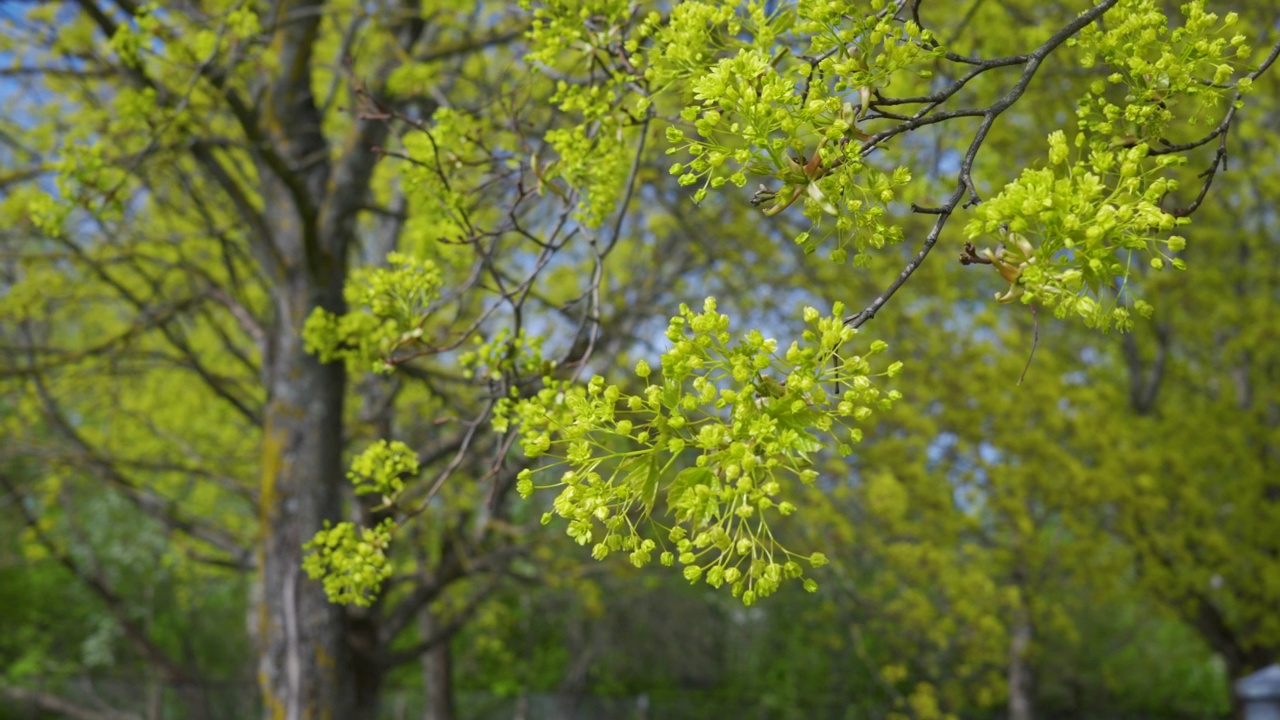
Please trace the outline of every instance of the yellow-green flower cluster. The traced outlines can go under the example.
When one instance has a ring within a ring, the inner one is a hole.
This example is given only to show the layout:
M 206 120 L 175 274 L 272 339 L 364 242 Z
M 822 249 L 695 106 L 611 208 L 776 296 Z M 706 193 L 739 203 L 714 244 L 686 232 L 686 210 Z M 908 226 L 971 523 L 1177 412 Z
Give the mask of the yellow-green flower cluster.
M 396 525 L 390 518 L 375 527 L 357 530 L 352 522 L 342 522 L 335 525 L 328 524 L 303 546 L 308 553 L 301 566 L 311 579 L 323 581 L 324 589 L 330 601 L 339 604 L 366 606 L 371 604 L 382 584 L 391 574 L 391 567 L 385 553 Z
M 720 59 L 689 83 L 691 94 L 680 118 L 694 128 L 696 137 L 674 125 L 666 130 L 670 153 L 685 151 L 693 158 L 670 167 L 682 185 L 700 184 L 693 196 L 700 203 L 711 190 L 731 184 L 742 188 L 751 176 L 782 185 L 757 198 L 768 216 L 780 213 L 799 201 L 812 225 L 795 240 L 809 252 L 833 237 L 832 260 L 844 263 L 851 245 L 858 253 L 902 240 L 901 228 L 885 221 L 888 206 L 911 177 L 905 166 L 886 172 L 864 162 L 857 123 L 872 91 L 888 86 L 897 72 L 929 73 L 923 67 L 942 51 L 929 45 L 931 38 L 914 23 L 891 20 L 891 13 L 847 14 L 847 7 L 817 3 L 802 5 L 794 34 L 809 41 L 811 54 L 823 58 L 816 67 L 756 42 Z M 761 20 L 746 24 L 771 36 L 776 27 Z
M 599 227 L 610 214 L 621 196 L 636 132 L 628 130 L 648 105 L 648 97 L 636 84 L 640 71 L 627 57 L 637 46 L 632 42 L 623 42 L 634 11 L 630 3 L 617 0 L 591 0 L 587 2 L 562 2 L 554 0 L 533 8 L 533 24 L 528 34 L 531 50 L 526 59 L 552 74 L 573 73 L 585 66 L 615 67 L 614 72 L 592 73 L 592 80 L 582 83 L 558 80 L 551 101 L 570 122 L 547 130 L 544 138 L 553 158 L 537 172 L 542 186 L 559 178 L 580 193 L 578 218 L 590 227 Z
M 637 37 L 645 39 L 653 37 L 646 57 L 645 78 L 658 87 L 699 75 L 716 62 L 719 53 L 740 36 L 743 29 L 741 19 L 737 13 L 738 2 L 707 2 L 700 0 L 676 3 L 666 19 L 656 11 L 649 13 L 638 29 Z M 760 17 L 758 8 L 753 14 L 754 19 L 762 21 L 757 27 L 769 25 Z
M 1204 118 L 1216 124 L 1218 119 L 1203 117 L 1203 111 L 1215 105 L 1236 87 L 1245 93 L 1250 83 L 1244 78 L 1234 87 L 1228 84 L 1235 73 L 1245 68 L 1252 51 L 1244 34 L 1228 32 L 1238 21 L 1234 12 L 1221 18 L 1205 10 L 1204 0 L 1195 0 L 1182 4 L 1183 24 L 1173 30 L 1159 3 L 1152 0 L 1123 0 L 1107 16 L 1106 25 L 1089 25 L 1069 43 L 1080 47 L 1082 66 L 1092 67 L 1100 62 L 1112 71 L 1105 82 L 1097 80 L 1078 105 L 1080 129 L 1108 142 L 1113 139 L 1154 142 L 1162 138 L 1189 101 L 1193 106 L 1183 114 L 1193 123 Z
M 376 372 L 386 372 L 392 368 L 388 361 L 399 349 L 420 343 L 424 333 L 424 324 L 431 310 L 431 303 L 439 297 L 442 279 L 439 269 L 432 261 L 413 257 L 400 253 L 391 253 L 388 258 L 389 267 L 363 267 L 353 271 L 344 289 L 345 300 L 353 309 L 341 315 L 317 307 L 308 318 L 302 333 L 307 351 L 318 355 L 322 362 L 344 360 L 352 370 L 372 368 Z
M 1151 257 L 1150 264 L 1161 270 L 1166 259 L 1179 270 L 1186 266 L 1176 253 L 1186 246 L 1184 238 L 1170 233 L 1190 220 L 1167 213 L 1159 206 L 1166 194 L 1178 187 L 1176 182 L 1160 175 L 1167 167 L 1184 162 L 1180 156 L 1168 155 L 1150 158 L 1146 143 L 1125 149 L 1092 150 L 1087 158 L 1069 162 L 1070 151 L 1062 131 L 1049 135 L 1049 167 L 1025 170 L 1020 178 L 1006 186 L 1000 194 L 979 206 L 965 230 L 970 238 L 992 233 L 1002 240 L 998 250 L 988 252 L 988 258 L 1009 284 L 1008 290 L 996 296 L 1001 302 L 1019 301 L 1053 307 L 1057 316 L 1078 315 L 1091 327 L 1127 329 L 1133 323 L 1128 309 L 1120 303 L 1119 293 L 1127 293 L 1140 314 L 1148 314 L 1152 306 L 1134 298 L 1135 288 L 1129 283 L 1134 255 Z M 1084 135 L 1076 135 L 1076 148 L 1084 146 Z
M 1243 34 L 1228 35 L 1238 19 L 1233 12 L 1220 19 L 1197 0 L 1182 5 L 1183 23 L 1175 29 L 1155 0 L 1122 0 L 1106 17 L 1106 22 L 1087 26 L 1067 43 L 1078 48 L 1083 67 L 1105 66 L 1111 74 L 1094 81 L 1077 104 L 1078 130 L 1071 148 L 1063 131 L 1049 135 L 1048 167 L 1027 170 L 996 197 L 981 205 L 965 230 L 970 239 L 983 234 L 998 234 L 1000 245 L 985 255 L 1010 285 L 997 299 L 1054 306 L 1057 316 L 1078 315 L 1091 327 L 1127 329 L 1132 323 L 1129 307 L 1146 316 L 1154 309 L 1137 295 L 1135 262 L 1161 271 L 1167 264 L 1182 270 L 1185 239 L 1172 231 L 1190 221 L 1161 207 L 1167 196 L 1179 187 L 1169 168 L 1186 162 L 1182 155 L 1158 152 L 1177 143 L 1166 136 L 1183 124 L 1221 123 L 1219 115 L 1204 113 L 1228 94 L 1248 92 L 1248 77 L 1229 83 L 1252 54 Z M 1192 134 L 1200 138 L 1211 131 L 1197 128 Z
M 550 382 L 535 397 L 509 400 L 498 411 L 500 427 L 518 423 L 523 451 L 531 458 L 555 458 L 539 470 L 522 471 L 516 488 L 526 497 L 538 488 L 560 490 L 543 522 L 558 516 L 568 521 L 567 533 L 599 559 L 624 551 L 638 568 L 657 558 L 663 565 L 683 564 L 685 578 L 725 588 L 748 604 L 777 590 L 784 579 L 803 579 L 804 569 L 826 562 L 820 554 L 800 555 L 787 550 L 774 534 L 770 521 L 796 513 L 795 494 L 816 480 L 813 457 L 827 447 L 848 455 L 863 436 L 859 425 L 901 396 L 877 387 L 872 378 L 897 375 L 901 362 L 873 374 L 870 359 L 886 349 L 884 342 L 874 342 L 860 355 L 846 352 L 856 332 L 843 324 L 843 307 L 837 305 L 828 317 L 811 308 L 805 310 L 806 331 L 784 351 L 757 330 L 734 341 L 727 319 L 709 298 L 699 313 L 683 305 L 666 332 L 672 347 L 662 356 L 660 378 L 643 359 L 634 368 L 645 385 L 643 392 L 633 395 L 597 376 L 584 386 Z M 653 514 L 662 498 L 666 513 L 660 519 Z M 808 578 L 804 587 L 816 590 L 816 583 Z
M 399 441 L 378 440 L 353 459 L 348 477 L 354 484 L 356 494 L 376 493 L 391 501 L 404 490 L 404 478 L 415 476 L 420 468 L 417 456 L 407 445 Z
M 817 68 L 825 77 L 831 77 L 831 90 L 837 94 L 867 88 L 884 88 L 890 86 L 895 76 L 903 72 L 930 75 L 925 67 L 931 60 L 942 55 L 943 51 L 929 32 L 911 20 L 899 20 L 888 0 L 871 0 L 865 8 L 851 12 L 848 3 L 825 0 L 800 3 L 797 23 L 793 32 L 810 40 L 809 55 L 826 58 Z
M 631 3 L 626 0 L 591 0 L 577 1 L 551 0 L 535 4 L 529 0 L 521 0 L 524 7 L 532 10 L 533 22 L 528 34 L 532 50 L 526 58 L 533 62 L 553 66 L 557 65 L 564 54 L 571 54 L 585 47 L 605 45 L 612 30 L 626 22 L 632 11 Z
M 388 518 L 372 528 L 359 528 L 351 522 L 342 522 L 334 525 L 327 522 L 304 547 L 308 553 L 301 565 L 311 579 L 322 580 L 327 596 L 334 603 L 368 606 L 376 597 L 383 581 L 390 576 L 391 570 L 387 554 L 392 534 L 398 525 Z M 354 458 L 347 476 L 353 484 L 357 495 L 376 493 L 383 498 L 384 507 L 392 504 L 404 489 L 405 478 L 418 474 L 419 464 L 416 454 L 403 442 L 378 440 Z
M 620 130 L 658 103 L 683 109 L 676 123 L 667 127 L 668 154 L 689 153 L 670 168 L 698 203 L 723 186 L 745 187 L 751 178 L 782 185 L 767 191 L 765 212 L 771 216 L 798 204 L 812 225 L 797 241 L 811 251 L 833 237 L 832 260 L 844 262 L 851 246 L 858 252 L 902 240 L 902 232 L 884 221 L 888 205 L 911 176 L 905 168 L 876 169 L 863 162 L 858 123 L 872 92 L 888 87 L 902 73 L 930 75 L 928 67 L 943 51 L 914 21 L 897 19 L 884 0 L 876 0 L 867 8 L 852 12 L 847 3 L 801 3 L 798 8 L 768 12 L 760 2 L 693 0 L 676 4 L 665 14 L 655 11 L 642 16 L 614 2 L 568 3 L 550 2 L 536 8 L 530 58 L 556 69 L 594 64 L 611 69 L 582 84 L 560 80 L 555 98 L 561 111 L 582 120 L 573 126 L 551 129 L 545 137 L 559 158 L 547 171 L 584 192 L 584 217 L 594 225 L 617 197 L 620 166 L 628 161 Z
M 543 336 L 530 336 L 522 329 L 513 337 L 509 328 L 502 328 L 489 341 L 475 335 L 473 342 L 477 345 L 476 349 L 462 353 L 459 358 L 459 364 L 463 369 L 463 377 L 470 378 L 478 376 L 493 381 L 498 381 L 508 374 L 533 378 L 550 371 L 555 365 L 542 357 Z

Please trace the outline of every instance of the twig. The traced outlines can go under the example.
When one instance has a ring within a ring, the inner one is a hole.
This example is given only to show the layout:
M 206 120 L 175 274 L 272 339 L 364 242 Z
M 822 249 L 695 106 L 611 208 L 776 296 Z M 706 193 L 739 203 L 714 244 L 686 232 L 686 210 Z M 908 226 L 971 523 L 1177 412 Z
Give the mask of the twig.
M 1023 382 L 1030 366 L 1036 350 L 1038 346 L 1038 322 L 1037 307 L 1033 302 L 1030 306 L 1033 320 L 1033 343 L 1025 365 L 1017 383 L 1019 386 Z

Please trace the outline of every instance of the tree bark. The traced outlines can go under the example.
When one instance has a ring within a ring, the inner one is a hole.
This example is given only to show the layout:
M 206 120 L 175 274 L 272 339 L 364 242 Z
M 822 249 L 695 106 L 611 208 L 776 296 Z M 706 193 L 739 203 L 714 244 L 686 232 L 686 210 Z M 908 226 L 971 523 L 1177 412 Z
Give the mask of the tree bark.
M 261 490 L 261 590 L 258 610 L 259 676 L 267 718 L 357 720 L 376 717 L 386 666 L 378 611 L 348 612 L 329 603 L 320 585 L 301 575 L 302 547 L 326 521 L 338 521 L 346 482 L 343 464 L 343 397 L 347 382 L 342 363 L 322 365 L 304 350 L 300 334 L 307 318 L 317 306 L 338 314 L 345 311 L 342 292 L 351 248 L 357 244 L 356 218 L 366 200 L 380 146 L 388 131 L 385 117 L 358 117 L 343 139 L 325 138 L 322 112 L 312 92 L 314 49 L 325 14 L 323 0 L 278 0 L 272 5 L 279 73 L 264 81 L 256 128 L 249 131 L 264 207 L 264 236 L 254 238 L 255 254 L 273 285 L 274 320 L 264 362 L 268 400 L 265 415 Z M 418 0 L 405 0 L 396 38 L 404 54 L 418 41 L 425 27 Z M 384 80 L 396 66 L 389 62 L 379 76 Z M 334 159 L 330 141 L 344 151 Z M 428 102 L 424 115 L 429 118 L 436 105 Z
M 354 718 L 354 691 L 343 609 L 329 602 L 320 584 L 308 580 L 301 571 L 302 547 L 326 520 L 337 520 L 340 512 L 343 389 L 345 382 L 342 364 L 322 365 L 303 350 L 300 334 L 302 320 L 314 305 L 332 306 L 342 287 L 317 288 L 298 281 L 276 307 L 280 317 L 275 329 L 262 453 L 260 561 L 262 588 L 258 609 L 259 677 L 266 713 L 271 720 L 306 720 Z
M 348 630 L 347 639 L 352 654 L 350 671 L 354 682 L 355 711 L 350 720 L 377 720 L 381 706 L 381 697 L 386 671 L 383 655 L 386 647 L 379 642 L 378 605 L 373 608 L 348 610 L 347 615 Z
M 423 720 L 455 720 L 455 706 L 452 683 L 451 644 L 447 639 L 437 643 L 423 654 L 421 663 L 423 675 L 425 698 L 425 706 Z M 434 637 L 440 630 L 438 620 L 429 608 L 424 608 L 419 617 L 421 634 L 424 639 Z
M 1009 664 L 1007 681 L 1009 694 L 1008 703 L 1008 720 L 1034 720 L 1033 679 L 1029 656 L 1034 631 L 1028 607 L 1021 606 L 1015 612 L 1010 634 Z
M 257 606 L 258 676 L 266 717 L 272 720 L 344 720 L 357 717 L 355 678 L 344 610 L 329 602 L 320 584 L 309 580 L 301 571 L 302 547 L 326 521 L 338 521 L 342 497 L 343 401 L 346 379 L 342 363 L 323 365 L 304 349 L 300 331 L 316 306 L 341 313 L 353 214 L 345 207 L 364 196 L 364 179 L 346 163 L 335 172 L 329 161 L 329 146 L 322 129 L 322 114 L 312 93 L 312 58 L 322 16 L 322 0 L 279 0 L 271 9 L 275 19 L 291 16 L 297 19 L 278 23 L 273 41 L 281 68 L 262 88 L 253 153 L 263 199 L 266 236 L 253 238 L 256 255 L 272 282 L 273 316 L 263 365 L 267 402 L 264 418 L 260 494 L 260 593 Z M 341 202 L 333 202 L 330 193 L 343 193 Z

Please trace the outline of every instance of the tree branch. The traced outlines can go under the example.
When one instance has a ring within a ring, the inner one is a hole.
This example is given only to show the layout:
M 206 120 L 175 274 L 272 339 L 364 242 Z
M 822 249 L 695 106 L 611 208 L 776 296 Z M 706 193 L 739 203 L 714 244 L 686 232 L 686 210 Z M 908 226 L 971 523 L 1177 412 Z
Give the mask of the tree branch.
M 430 636 L 406 648 L 382 654 L 382 665 L 386 668 L 392 668 L 415 660 L 428 651 L 453 637 L 470 619 L 483 602 L 495 591 L 500 582 L 500 576 L 494 578 L 483 588 L 469 599 L 466 605 L 458 611 L 448 622 L 441 626 Z
M 36 690 L 0 684 L 0 693 L 12 699 L 15 703 L 20 703 L 75 720 L 143 720 L 142 716 L 117 710 L 96 710 L 83 707 L 53 695 Z
M 845 318 L 845 323 L 855 329 L 874 318 L 876 314 L 909 279 L 924 261 L 934 246 L 951 215 L 968 192 L 970 205 L 980 202 L 971 177 L 972 168 L 977 155 L 996 119 L 1022 96 L 1045 58 L 1064 42 L 1111 9 L 1119 0 L 1104 0 L 1062 28 L 1035 50 L 1026 55 L 1026 63 L 1019 79 L 1006 95 L 985 109 L 973 111 L 957 111 L 945 114 L 947 120 L 964 114 L 980 115 L 983 119 L 961 163 L 956 187 L 946 202 L 938 208 L 913 208 L 913 212 L 936 215 L 937 219 L 915 255 L 911 258 L 895 280 L 871 303 L 861 311 Z M 921 125 L 933 115 L 908 122 L 872 136 L 862 144 L 862 155 L 867 154 L 883 140 Z
M 174 501 L 155 494 L 127 477 L 110 461 L 99 453 L 71 425 L 59 410 L 47 388 L 40 373 L 32 373 L 32 379 L 45 410 L 57 430 L 78 448 L 90 465 L 98 470 L 104 478 L 121 489 L 126 497 L 138 508 L 168 527 L 209 545 L 228 554 L 234 563 L 244 569 L 253 568 L 253 556 L 229 534 L 217 529 L 207 527 L 179 515 Z

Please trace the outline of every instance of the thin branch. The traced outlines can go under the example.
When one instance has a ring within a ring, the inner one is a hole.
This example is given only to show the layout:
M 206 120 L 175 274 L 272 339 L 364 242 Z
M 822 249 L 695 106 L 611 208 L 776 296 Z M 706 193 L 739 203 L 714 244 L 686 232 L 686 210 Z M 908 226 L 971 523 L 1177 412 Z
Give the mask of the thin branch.
M 453 637 L 474 615 L 484 601 L 489 598 L 499 585 L 502 576 L 497 574 L 486 586 L 469 598 L 467 604 L 462 608 L 446 623 L 435 630 L 432 635 L 406 648 L 385 653 L 380 659 L 384 668 L 392 668 L 418 659 L 421 655 Z
M 1151 151 L 1151 156 L 1185 152 L 1203 146 L 1216 138 L 1219 142 L 1214 156 L 1208 168 L 1198 176 L 1203 179 L 1199 192 L 1189 205 L 1169 210 L 1170 214 L 1176 217 L 1186 217 L 1194 213 L 1203 203 L 1218 172 L 1227 170 L 1227 139 L 1231 125 L 1237 114 L 1244 94 L 1237 90 L 1226 114 L 1221 122 L 1209 133 L 1199 139 L 1179 144 L 1169 144 Z M 1251 81 L 1256 79 L 1268 70 L 1280 55 L 1280 41 L 1278 41 L 1259 67 L 1245 76 Z
M 607 246 L 601 251 L 593 238 L 591 244 L 593 255 L 593 270 L 589 288 L 590 298 L 587 311 L 584 315 L 584 320 L 590 323 L 586 347 L 579 357 L 571 359 L 578 364 L 573 377 L 575 382 L 585 369 L 594 351 L 600 330 L 600 310 L 601 306 L 600 291 L 603 280 L 603 268 L 605 259 L 616 246 L 620 238 L 623 225 L 634 193 L 646 143 L 652 111 L 651 107 L 640 127 L 640 135 L 625 185 L 625 190 L 618 204 L 616 215 Z M 583 328 L 579 328 L 579 336 Z
M 1038 346 L 1039 334 L 1039 328 L 1037 307 L 1034 303 L 1030 305 L 1032 315 L 1033 329 L 1033 342 L 1028 357 L 1017 383 L 1020 386 L 1025 378 L 1034 357 L 1035 352 Z
M 946 115 L 957 116 L 961 113 L 980 114 L 983 119 L 961 163 L 956 187 L 945 203 L 937 208 L 915 208 L 917 213 L 937 215 L 937 219 L 918 250 L 891 284 L 863 310 L 845 318 L 845 324 L 857 328 L 869 321 L 910 278 L 930 253 L 950 217 L 967 193 L 970 205 L 980 202 L 971 177 L 973 164 L 980 149 L 996 119 L 1022 96 L 1045 58 L 1064 42 L 1111 9 L 1119 0 L 1104 0 L 1061 29 L 1034 51 L 1028 54 L 1025 66 L 1019 79 L 1007 94 L 991 105 L 979 111 L 957 111 Z M 903 131 L 891 129 L 868 138 L 862 146 L 862 155 L 870 152 L 878 143 Z M 912 121 L 898 127 L 918 127 Z
M 0 694 L 8 697 L 14 702 L 76 720 L 143 720 L 142 716 L 117 710 L 98 710 L 86 708 L 50 694 L 35 690 L 7 685 L 0 685 Z
M 101 473 L 102 477 L 121 489 L 123 493 L 137 508 L 166 525 L 171 530 L 175 530 L 224 552 L 231 557 L 233 562 L 245 569 L 250 569 L 253 565 L 252 554 L 238 543 L 230 534 L 215 528 L 207 527 L 179 515 L 174 501 L 158 495 L 130 479 L 112 462 L 96 450 L 71 424 L 62 414 L 39 373 L 33 373 L 32 378 L 34 386 L 48 416 L 52 421 L 55 428 L 79 450 L 90 466 L 96 468 Z
M 214 394 L 226 401 L 254 425 L 262 425 L 261 412 L 250 405 L 251 400 L 241 398 L 222 382 L 220 378 L 209 369 L 174 326 L 174 320 L 164 320 L 156 325 L 167 342 L 185 358 L 188 365 Z M 107 270 L 105 263 L 92 257 L 79 246 L 66 237 L 59 236 L 54 239 L 70 251 L 75 258 L 86 265 L 96 276 L 116 291 L 118 295 L 141 313 L 148 313 L 148 308 L 144 300 L 127 287 Z
M 488 34 L 480 37 L 466 38 L 452 43 L 434 47 L 429 51 L 421 53 L 414 58 L 416 62 L 427 63 L 453 58 L 506 43 L 519 38 L 528 30 L 530 23 L 526 20 L 509 29 L 492 31 Z

